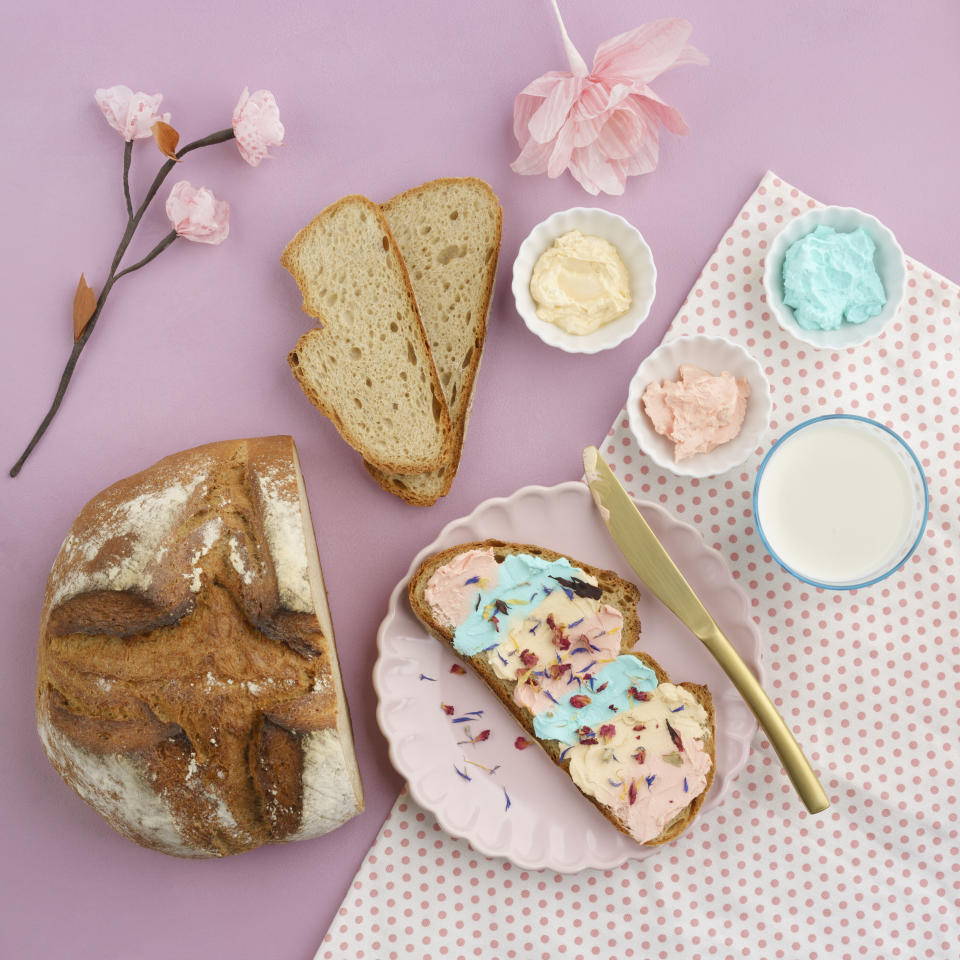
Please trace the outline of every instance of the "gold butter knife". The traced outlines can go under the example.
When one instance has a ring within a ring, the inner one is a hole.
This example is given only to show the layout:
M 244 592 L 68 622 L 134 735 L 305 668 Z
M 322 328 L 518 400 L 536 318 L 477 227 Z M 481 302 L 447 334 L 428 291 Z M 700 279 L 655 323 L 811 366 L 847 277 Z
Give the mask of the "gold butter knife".
M 829 805 L 827 795 L 793 735 L 756 678 L 740 657 L 701 602 L 596 448 L 591 445 L 582 451 L 586 479 L 605 524 L 627 561 L 652 593 L 688 627 L 717 661 L 756 716 L 809 813 L 823 812 Z

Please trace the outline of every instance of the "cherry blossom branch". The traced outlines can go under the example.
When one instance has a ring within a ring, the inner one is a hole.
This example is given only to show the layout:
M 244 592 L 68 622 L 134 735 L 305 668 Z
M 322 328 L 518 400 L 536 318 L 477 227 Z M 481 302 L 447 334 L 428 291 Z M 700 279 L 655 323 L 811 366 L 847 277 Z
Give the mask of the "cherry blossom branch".
M 177 232 L 172 230 L 144 257 L 139 261 L 116 274 L 114 282 L 118 280 L 122 277 L 139 269 L 154 259 L 172 244 L 177 237 Z
M 160 169 L 136 213 L 129 215 L 127 225 L 114 256 L 107 278 L 97 300 L 95 310 L 80 336 L 74 344 L 60 379 L 52 405 L 21 456 L 8 473 L 12 477 L 16 477 L 35 447 L 46 431 L 60 407 L 81 353 L 95 328 L 105 302 L 115 282 L 121 277 L 138 269 L 156 257 L 173 242 L 177 235 L 176 231 L 172 231 L 142 260 L 118 273 L 118 267 L 147 208 L 175 164 L 175 160 L 168 160 Z M 205 146 L 227 141 L 234 138 L 233 128 L 217 132 L 187 145 L 177 152 L 178 159 L 190 152 Z M 125 160 L 124 171 L 125 192 L 129 197 L 127 173 L 128 165 Z M 131 144 L 127 142 L 124 154 L 129 152 Z
M 129 173 L 132 156 L 132 152 L 133 140 L 125 141 L 123 165 L 123 187 L 128 219 L 132 217 L 133 213 L 129 182 Z
M 124 84 L 96 90 L 95 99 L 108 124 L 124 137 L 123 185 L 127 222 L 99 296 L 93 302 L 93 293 L 82 274 L 74 299 L 73 325 L 75 341 L 60 379 L 52 405 L 21 456 L 10 470 L 10 477 L 16 477 L 59 409 L 81 353 L 97 324 L 110 291 L 117 280 L 143 267 L 170 246 L 178 236 L 193 242 L 215 245 L 221 243 L 229 234 L 229 206 L 205 187 L 195 188 L 186 180 L 175 183 L 166 201 L 166 212 L 173 228 L 147 255 L 129 267 L 119 271 L 120 264 L 147 209 L 177 161 L 195 149 L 235 139 L 242 159 L 255 168 L 268 155 L 268 147 L 282 145 L 284 133 L 275 96 L 269 91 L 244 89 L 232 113 L 232 126 L 190 143 L 173 153 L 178 137 L 177 131 L 168 124 L 171 114 L 158 112 L 163 95 L 133 91 Z M 152 136 L 168 159 L 157 172 L 140 206 L 134 212 L 129 181 L 133 141 Z

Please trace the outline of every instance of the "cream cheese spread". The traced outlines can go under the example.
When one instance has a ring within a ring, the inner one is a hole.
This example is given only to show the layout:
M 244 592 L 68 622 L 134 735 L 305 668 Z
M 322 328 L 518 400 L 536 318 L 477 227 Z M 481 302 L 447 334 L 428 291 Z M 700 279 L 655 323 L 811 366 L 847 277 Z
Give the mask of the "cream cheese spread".
M 626 313 L 632 303 L 629 273 L 616 247 L 606 239 L 573 230 L 558 237 L 536 262 L 530 283 L 530 292 L 536 304 L 538 318 L 575 335 L 586 335 Z

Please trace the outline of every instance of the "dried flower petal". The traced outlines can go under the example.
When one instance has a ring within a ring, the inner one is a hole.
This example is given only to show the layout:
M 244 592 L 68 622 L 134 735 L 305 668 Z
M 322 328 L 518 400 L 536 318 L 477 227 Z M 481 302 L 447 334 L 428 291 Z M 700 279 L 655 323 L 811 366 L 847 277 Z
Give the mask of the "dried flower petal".
M 548 676 L 552 679 L 560 679 L 566 673 L 571 672 L 573 666 L 569 663 L 555 663 L 550 665 L 547 669 Z
M 528 649 L 524 649 L 520 654 L 520 659 L 525 667 L 532 667 L 537 665 L 539 661 L 537 655 Z
M 678 751 L 682 753 L 684 749 L 681 737 L 678 731 L 670 724 L 669 720 L 666 720 L 666 725 L 671 739 Z
M 614 724 L 602 724 L 599 731 L 600 737 L 605 741 L 610 739 L 616 734 L 616 728 Z
M 466 669 L 462 666 L 460 664 L 454 663 L 451 667 L 449 672 L 452 674 L 462 675 L 466 674 Z
M 555 580 L 563 587 L 571 591 L 578 596 L 585 598 L 598 600 L 602 598 L 603 591 L 600 587 L 585 582 L 575 577 L 570 579 L 554 576 L 551 578 Z
M 591 703 L 591 699 L 589 696 L 582 694 L 578 694 L 571 696 L 569 702 L 571 706 L 577 709 L 583 708 Z
M 637 797 L 637 780 L 632 780 L 629 787 L 628 796 L 629 805 L 633 805 L 636 801 Z
M 452 705 L 448 705 L 441 702 L 441 708 L 445 714 L 449 715 L 453 715 L 455 713 L 455 709 Z
M 531 741 L 522 736 L 520 736 L 515 739 L 514 745 L 517 750 L 523 750 L 531 745 Z

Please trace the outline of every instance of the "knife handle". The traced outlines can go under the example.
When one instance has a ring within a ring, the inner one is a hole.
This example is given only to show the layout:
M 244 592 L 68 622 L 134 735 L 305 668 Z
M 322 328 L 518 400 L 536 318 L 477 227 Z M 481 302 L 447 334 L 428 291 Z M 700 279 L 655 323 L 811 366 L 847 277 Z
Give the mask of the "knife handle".
M 755 715 L 784 767 L 788 776 L 809 813 L 814 814 L 824 811 L 831 803 L 810 764 L 789 728 L 756 678 L 715 623 L 710 634 L 701 638 Z

